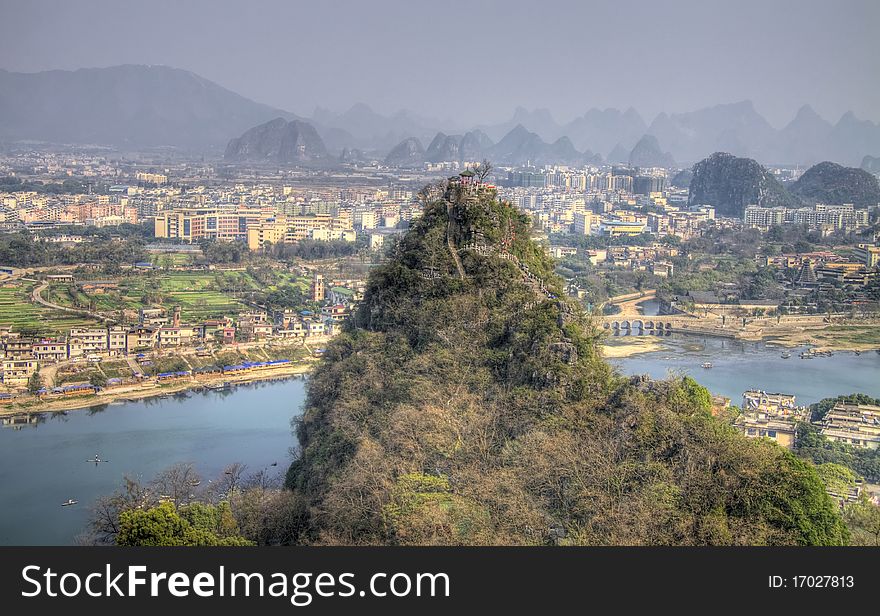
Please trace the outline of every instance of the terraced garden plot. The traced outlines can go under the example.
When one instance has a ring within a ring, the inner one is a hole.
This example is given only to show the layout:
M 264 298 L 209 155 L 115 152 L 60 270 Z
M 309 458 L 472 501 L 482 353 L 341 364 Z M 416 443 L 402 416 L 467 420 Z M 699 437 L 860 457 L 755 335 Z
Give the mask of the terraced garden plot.
M 259 288 L 255 280 L 244 272 L 215 273 L 211 272 L 167 272 L 154 278 L 134 277 L 123 280 L 120 284 L 121 291 L 120 298 L 129 307 L 135 309 L 143 305 L 142 301 L 145 294 L 156 285 L 163 299 L 163 305 L 168 308 L 180 304 L 184 321 L 190 322 L 236 314 L 249 308 L 245 304 L 232 295 L 236 291 L 245 291 Z
M 66 334 L 71 327 L 90 327 L 98 324 L 97 320 L 56 310 L 31 302 L 31 294 L 35 283 L 22 283 L 12 287 L 0 287 L 0 326 L 12 327 L 14 331 L 35 332 L 39 335 L 55 335 Z

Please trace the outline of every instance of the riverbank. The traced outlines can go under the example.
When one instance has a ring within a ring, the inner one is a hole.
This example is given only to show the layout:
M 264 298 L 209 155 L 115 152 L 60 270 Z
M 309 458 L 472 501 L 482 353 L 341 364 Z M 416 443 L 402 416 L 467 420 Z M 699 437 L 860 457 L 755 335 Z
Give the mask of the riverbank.
M 809 346 L 818 351 L 864 352 L 880 349 L 880 325 L 873 324 L 869 325 L 865 324 L 851 325 L 841 324 L 825 325 L 812 327 L 806 326 L 797 330 L 775 332 L 762 338 L 769 345 L 779 346 L 789 348 Z
M 796 348 L 809 347 L 817 351 L 852 352 L 872 352 L 880 348 L 880 324 L 868 323 L 807 323 L 800 325 L 767 325 L 743 329 L 724 336 L 719 336 L 710 330 L 694 330 L 690 333 L 676 332 L 684 336 L 690 335 L 716 337 L 753 342 L 763 342 L 768 345 L 791 349 Z M 603 339 L 603 355 L 609 359 L 618 359 L 660 350 L 663 346 L 664 338 L 651 335 L 629 335 L 625 336 L 608 336 Z
M 46 400 L 34 400 L 19 404 L 14 403 L 0 408 L 0 418 L 30 414 L 60 412 L 83 409 L 116 402 L 134 401 L 183 392 L 199 388 L 221 385 L 225 383 L 235 384 L 284 379 L 303 375 L 310 372 L 317 359 L 306 359 L 295 363 L 287 364 L 274 368 L 239 374 L 220 374 L 201 377 L 189 377 L 166 382 L 151 381 L 101 390 L 96 394 Z

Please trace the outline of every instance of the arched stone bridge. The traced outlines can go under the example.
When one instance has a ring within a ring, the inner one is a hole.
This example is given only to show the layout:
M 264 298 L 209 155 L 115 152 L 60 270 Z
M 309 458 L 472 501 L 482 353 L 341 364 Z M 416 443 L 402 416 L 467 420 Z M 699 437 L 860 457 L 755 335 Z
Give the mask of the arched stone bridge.
M 598 320 L 603 329 L 612 333 L 629 333 L 636 331 L 647 333 L 669 333 L 673 332 L 712 335 L 727 337 L 736 337 L 736 329 L 719 327 L 720 323 L 715 323 L 715 320 L 686 315 L 664 315 L 633 317 L 618 315 L 598 316 Z
M 610 320 L 606 318 L 603 325 L 604 329 L 619 330 L 641 329 L 644 330 L 661 330 L 666 329 L 671 330 L 672 326 L 671 322 L 662 318 L 644 318 L 632 319 L 621 318 Z

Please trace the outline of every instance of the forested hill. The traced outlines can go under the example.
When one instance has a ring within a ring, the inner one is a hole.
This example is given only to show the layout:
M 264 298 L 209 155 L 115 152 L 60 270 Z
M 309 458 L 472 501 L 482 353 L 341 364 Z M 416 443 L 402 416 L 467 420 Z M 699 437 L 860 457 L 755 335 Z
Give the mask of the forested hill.
M 771 442 L 748 440 L 710 414 L 710 394 L 688 377 L 661 381 L 617 376 L 601 357 L 597 330 L 581 311 L 561 298 L 561 285 L 544 250 L 529 239 L 530 221 L 486 187 L 463 187 L 456 182 L 424 191 L 425 212 L 381 267 L 372 272 L 365 298 L 344 332 L 332 342 L 310 382 L 304 415 L 297 426 L 302 453 L 288 471 L 286 484 L 303 503 L 298 536 L 302 542 L 360 544 L 842 544 L 848 532 L 813 468 Z

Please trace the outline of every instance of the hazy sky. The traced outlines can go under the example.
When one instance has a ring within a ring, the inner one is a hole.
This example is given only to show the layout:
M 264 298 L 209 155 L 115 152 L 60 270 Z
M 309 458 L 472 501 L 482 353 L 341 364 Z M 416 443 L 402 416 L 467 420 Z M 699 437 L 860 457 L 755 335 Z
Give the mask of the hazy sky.
M 773 125 L 782 126 L 804 102 L 833 122 L 850 108 L 860 117 L 880 122 L 880 0 L 848 0 L 538 1 L 534 2 L 382 0 L 123 1 L 0 0 L 0 68 L 26 72 L 132 63 L 168 65 L 188 69 L 255 100 L 309 116 L 317 104 L 337 111 L 361 101 L 384 113 L 403 108 L 439 118 L 457 118 L 464 125 L 507 119 L 515 106 L 546 107 L 562 123 L 594 106 L 635 107 L 649 123 L 658 111 L 677 112 L 749 98 Z

